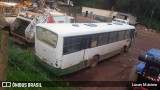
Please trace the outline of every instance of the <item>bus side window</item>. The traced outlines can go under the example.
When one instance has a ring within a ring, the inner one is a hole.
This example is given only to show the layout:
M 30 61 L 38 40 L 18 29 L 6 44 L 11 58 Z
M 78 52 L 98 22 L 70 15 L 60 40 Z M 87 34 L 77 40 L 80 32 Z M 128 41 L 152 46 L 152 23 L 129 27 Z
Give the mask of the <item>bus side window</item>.
M 108 44 L 109 38 L 109 33 L 104 33 L 103 44 Z
M 82 38 L 78 36 L 76 37 L 68 37 L 64 38 L 63 54 L 65 55 L 66 54 L 70 54 L 71 53 L 80 51 L 80 38 Z
M 132 30 L 126 30 L 125 35 L 125 39 L 131 38 L 130 37 L 130 31 Z
M 118 36 L 118 41 L 124 40 L 125 32 L 126 31 L 119 31 Z
M 80 45 L 81 43 L 80 47 L 81 45 L 81 50 L 84 49 L 90 48 L 89 47 L 89 36 L 87 35 L 85 36 L 81 36 L 81 38 Z
M 118 32 L 110 32 L 109 41 L 109 43 L 112 43 L 117 41 Z
M 90 47 L 92 48 L 97 46 L 98 40 L 97 39 L 97 35 L 93 34 L 95 35 L 91 35 L 90 41 L 91 41 Z
M 98 46 L 100 46 L 104 44 L 103 42 L 104 38 L 104 34 L 102 33 L 103 34 L 98 34 Z

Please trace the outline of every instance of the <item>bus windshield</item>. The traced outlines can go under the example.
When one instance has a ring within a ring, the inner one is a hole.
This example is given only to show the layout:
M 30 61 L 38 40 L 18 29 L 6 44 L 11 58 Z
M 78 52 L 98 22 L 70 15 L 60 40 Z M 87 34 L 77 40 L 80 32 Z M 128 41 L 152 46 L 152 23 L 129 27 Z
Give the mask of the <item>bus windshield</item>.
M 56 33 L 55 35 L 55 33 L 50 31 L 46 29 L 41 27 L 37 27 L 36 30 L 36 35 L 37 39 L 55 48 L 56 48 L 58 37 Z

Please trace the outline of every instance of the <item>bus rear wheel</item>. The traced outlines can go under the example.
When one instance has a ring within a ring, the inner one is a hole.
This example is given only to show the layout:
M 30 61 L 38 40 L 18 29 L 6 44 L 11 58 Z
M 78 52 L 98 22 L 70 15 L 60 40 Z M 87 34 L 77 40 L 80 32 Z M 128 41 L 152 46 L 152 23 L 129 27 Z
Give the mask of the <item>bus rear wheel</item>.
M 91 59 L 90 64 L 91 69 L 92 68 L 96 66 L 99 60 L 98 56 L 95 56 Z

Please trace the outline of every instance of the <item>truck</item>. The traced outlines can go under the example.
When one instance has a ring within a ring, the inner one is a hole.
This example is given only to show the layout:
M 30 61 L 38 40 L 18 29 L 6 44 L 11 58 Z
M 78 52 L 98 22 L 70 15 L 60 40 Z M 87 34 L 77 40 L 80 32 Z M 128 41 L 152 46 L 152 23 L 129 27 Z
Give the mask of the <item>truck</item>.
M 21 44 L 25 44 L 29 43 L 34 44 L 35 36 L 36 25 L 40 23 L 74 23 L 75 21 L 74 17 L 69 16 L 64 13 L 62 13 L 52 9 L 46 9 L 44 10 L 31 10 L 20 12 L 19 14 L 13 22 L 10 27 L 11 31 L 11 33 L 13 36 L 13 40 L 18 43 Z
M 138 59 L 140 61 L 141 61 L 131 72 L 130 76 L 129 77 L 130 81 L 133 81 L 137 83 L 150 83 L 158 85 L 156 86 L 144 86 L 142 87 L 147 89 L 145 90 L 160 90 L 160 50 L 153 48 L 154 49 L 150 49 L 145 55 L 143 54 L 139 54 Z M 137 90 L 136 88 L 135 90 Z
M 123 13 L 118 13 L 117 15 L 113 17 L 112 22 L 113 23 L 118 23 L 127 24 L 135 26 L 139 23 L 137 21 L 136 23 L 137 17 L 134 16 L 129 14 Z

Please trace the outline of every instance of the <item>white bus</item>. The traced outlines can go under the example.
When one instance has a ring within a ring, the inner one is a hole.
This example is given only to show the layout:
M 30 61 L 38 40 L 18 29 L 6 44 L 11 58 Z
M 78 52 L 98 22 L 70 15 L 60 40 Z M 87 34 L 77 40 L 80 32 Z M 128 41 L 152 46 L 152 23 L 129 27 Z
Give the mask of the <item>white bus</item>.
M 56 75 L 62 75 L 74 72 L 89 66 L 91 67 L 95 67 L 99 61 L 106 59 L 117 54 L 122 53 L 128 50 L 132 43 L 132 39 L 134 36 L 135 27 L 133 26 L 128 25 L 124 24 L 115 24 L 99 23 L 95 23 L 67 24 L 46 24 L 42 23 L 44 24 L 38 24 L 36 27 L 35 49 L 36 53 L 36 61 L 37 61 L 44 67 L 51 72 L 52 72 Z

